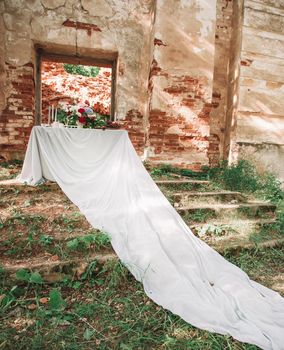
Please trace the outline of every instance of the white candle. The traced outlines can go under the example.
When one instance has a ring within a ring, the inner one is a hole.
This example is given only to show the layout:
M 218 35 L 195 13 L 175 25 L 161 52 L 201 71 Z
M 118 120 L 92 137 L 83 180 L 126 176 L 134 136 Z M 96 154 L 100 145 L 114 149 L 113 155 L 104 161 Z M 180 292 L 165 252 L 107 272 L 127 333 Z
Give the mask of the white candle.
M 50 106 L 48 106 L 48 123 L 50 126 L 50 114 L 51 110 L 50 112 Z
M 55 108 L 55 122 L 57 122 L 57 108 Z
M 51 108 L 52 121 L 54 121 L 54 105 L 52 105 Z

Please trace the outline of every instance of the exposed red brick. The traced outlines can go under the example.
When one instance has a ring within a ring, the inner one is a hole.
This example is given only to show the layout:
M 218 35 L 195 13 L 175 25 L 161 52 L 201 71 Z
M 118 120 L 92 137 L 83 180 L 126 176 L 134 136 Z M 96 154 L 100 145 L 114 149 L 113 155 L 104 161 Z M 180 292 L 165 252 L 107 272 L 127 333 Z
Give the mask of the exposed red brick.
M 162 40 L 155 38 L 154 41 L 154 45 L 161 46 L 167 46 Z
M 19 157 L 24 154 L 24 153 L 33 123 L 34 103 L 34 84 L 33 65 L 29 63 L 23 66 L 17 67 L 6 63 L 6 73 L 12 89 L 12 93 L 7 99 L 8 103 L 6 108 L 3 111 L 1 117 L 1 137 L 8 137 L 5 141 L 1 142 L 1 155 L 4 155 L 8 159 L 16 156 Z
M 128 111 L 126 116 L 124 120 L 119 121 L 123 128 L 127 130 L 132 143 L 136 150 L 138 154 L 142 155 L 144 150 L 145 144 L 145 132 L 143 126 L 143 116 L 140 111 L 139 111 L 135 109 Z
M 216 99 L 220 99 L 221 97 L 221 93 L 213 92 L 212 95 L 212 97 Z
M 241 65 L 244 66 L 250 66 L 252 64 L 253 60 L 249 59 L 244 59 L 246 60 L 241 60 Z
M 78 21 L 74 21 L 67 19 L 68 20 L 64 21 L 62 25 L 68 27 L 84 30 L 86 30 L 89 36 L 92 34 L 92 31 L 97 31 L 101 32 L 101 30 L 97 25 L 93 24 L 80 22 Z

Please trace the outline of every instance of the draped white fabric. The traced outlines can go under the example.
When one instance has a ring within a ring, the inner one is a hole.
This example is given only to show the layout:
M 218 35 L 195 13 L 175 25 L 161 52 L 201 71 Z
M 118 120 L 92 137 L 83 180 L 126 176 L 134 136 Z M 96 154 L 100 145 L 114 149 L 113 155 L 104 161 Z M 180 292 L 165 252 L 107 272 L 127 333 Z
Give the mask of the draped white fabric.
M 22 171 L 19 180 L 34 185 L 44 178 L 56 181 L 72 202 L 76 204 L 93 227 L 102 229 L 110 234 L 113 247 L 119 257 L 137 279 L 142 282 L 147 295 L 158 304 L 178 315 L 191 324 L 202 329 L 223 334 L 228 334 L 241 341 L 255 344 L 261 348 L 277 350 L 284 349 L 284 299 L 277 293 L 249 279 L 244 272 L 226 260 L 202 241 L 196 238 L 150 177 L 136 153 L 125 130 L 104 130 L 72 129 L 33 127 Z

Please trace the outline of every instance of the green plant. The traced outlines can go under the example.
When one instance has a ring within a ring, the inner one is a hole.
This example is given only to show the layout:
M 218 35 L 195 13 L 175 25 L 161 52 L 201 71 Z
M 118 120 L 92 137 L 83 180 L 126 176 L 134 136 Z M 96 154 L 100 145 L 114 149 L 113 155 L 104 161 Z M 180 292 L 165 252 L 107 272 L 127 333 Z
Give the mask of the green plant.
M 23 161 L 18 159 L 14 159 L 9 161 L 4 161 L 0 162 L 0 166 L 4 168 L 13 168 L 15 166 L 22 166 L 23 162 Z
M 42 284 L 43 282 L 43 280 L 41 276 L 38 272 L 31 272 L 26 269 L 19 269 L 16 273 L 16 278 L 21 281 L 24 281 L 30 283 Z
M 284 193 L 282 189 L 281 188 L 281 182 L 272 174 L 267 172 L 261 176 L 259 174 L 259 189 L 258 189 L 256 194 L 267 200 L 268 200 L 274 203 L 278 203 L 284 199 Z
M 66 303 L 62 297 L 61 292 L 57 289 L 52 289 L 49 294 L 49 300 L 48 305 L 51 310 L 55 311 L 59 311 L 65 309 L 66 305 Z
M 225 235 L 227 230 L 228 230 L 228 225 L 221 225 L 207 224 L 197 228 L 197 233 L 199 237 L 208 236 L 221 236 Z
M 188 221 L 193 222 L 191 221 L 200 222 L 205 222 L 209 219 L 215 217 L 215 212 L 213 211 L 201 209 L 196 209 L 192 212 L 186 213 L 187 214 L 183 215 L 185 221 Z
M 108 123 L 109 117 L 109 115 L 103 115 L 97 112 L 92 117 L 85 113 L 84 113 L 82 117 L 80 117 L 78 113 L 76 111 L 72 111 L 68 112 L 62 109 L 58 109 L 57 114 L 57 119 L 59 122 L 69 126 L 76 126 L 78 121 L 82 124 L 83 124 L 83 128 L 99 128 L 106 127 Z
M 150 174 L 154 177 L 168 176 L 179 175 L 186 177 L 200 179 L 206 179 L 207 177 L 207 173 L 203 171 L 201 172 L 197 172 L 187 169 L 182 169 L 171 166 L 173 165 L 167 164 L 161 164 L 151 170 Z
M 259 177 L 254 166 L 246 160 L 240 160 L 238 163 L 228 166 L 227 162 L 222 162 L 219 167 L 210 169 L 208 172 L 209 178 L 216 182 L 221 184 L 225 188 L 234 191 L 255 192 L 260 186 Z
M 64 64 L 63 66 L 65 71 L 70 74 L 76 75 L 80 75 L 88 77 L 95 77 L 99 74 L 100 68 L 95 66 L 88 66 L 69 64 Z
M 110 243 L 110 239 L 108 235 L 102 232 L 98 232 L 100 233 L 91 233 L 81 237 L 77 237 L 68 241 L 67 243 L 67 247 L 72 250 L 84 250 L 88 248 L 90 248 L 91 245 L 95 245 L 96 248 L 99 249 L 103 248 L 108 247 Z
M 43 234 L 43 235 L 40 236 L 39 241 L 41 244 L 46 246 L 47 245 L 53 244 L 52 243 L 54 239 L 52 236 Z

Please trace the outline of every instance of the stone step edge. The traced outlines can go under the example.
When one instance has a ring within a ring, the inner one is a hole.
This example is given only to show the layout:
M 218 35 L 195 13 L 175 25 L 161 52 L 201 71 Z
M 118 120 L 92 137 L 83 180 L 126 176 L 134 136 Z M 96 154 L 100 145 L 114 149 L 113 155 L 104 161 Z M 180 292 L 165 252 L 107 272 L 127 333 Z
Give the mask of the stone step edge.
M 14 185 L 12 186 L 17 186 L 24 185 L 22 186 L 26 185 L 20 182 L 16 179 L 10 179 L 8 180 L 1 180 L 0 182 L 0 186 L 9 186 Z
M 2 263 L 1 266 L 6 272 L 10 273 L 14 273 L 20 269 L 29 269 L 27 270 L 50 268 L 57 267 L 61 267 L 74 264 L 83 263 L 83 262 L 87 264 L 92 261 L 95 260 L 102 263 L 109 261 L 109 260 L 118 259 L 117 255 L 113 253 L 109 253 L 107 254 L 93 254 L 87 257 L 81 258 L 77 258 L 65 260 L 43 260 L 47 256 L 41 256 L 35 260 L 31 260 L 31 262 L 27 262 L 26 260 L 17 260 L 15 265 L 8 264 L 6 263 Z
M 211 182 L 207 180 L 157 180 L 154 182 L 158 185 L 176 184 L 206 184 L 210 184 Z
M 274 219 L 253 219 L 245 220 L 245 219 L 234 221 L 227 222 L 221 221 L 210 221 L 201 223 L 199 222 L 195 222 L 197 223 L 191 222 L 186 225 L 191 229 L 193 229 L 201 227 L 208 225 L 221 226 L 231 226 L 236 225 L 236 224 L 241 222 L 242 224 L 253 225 L 257 225 L 272 224 L 276 222 L 276 221 L 275 217 Z M 87 232 L 78 232 L 68 233 L 68 235 L 66 235 L 58 233 L 49 234 L 54 240 L 54 242 L 59 242 L 63 243 L 76 238 L 79 237 L 83 237 L 91 233 L 86 231 Z M 92 227 L 90 231 L 94 230 Z M 0 241 L 1 243 L 1 238 Z
M 252 203 L 229 204 L 211 204 L 197 205 L 185 207 L 175 207 L 175 209 L 179 212 L 183 212 L 189 210 L 206 209 L 210 210 L 214 209 L 218 210 L 223 209 L 231 209 L 252 208 L 257 208 L 261 207 L 275 209 L 276 205 L 271 203 L 259 202 L 254 202 Z
M 239 223 L 251 225 L 257 225 L 272 224 L 276 222 L 276 219 L 274 218 L 272 219 L 241 219 L 233 221 L 233 220 L 229 222 L 221 221 L 211 221 L 202 223 L 198 222 L 196 223 L 192 223 L 189 225 L 188 225 L 192 230 L 192 228 L 201 227 L 207 225 L 222 226 L 222 225 L 226 226 L 230 226 L 235 225 Z
M 213 244 L 210 246 L 221 254 L 228 252 L 232 253 L 241 250 L 251 250 L 256 248 L 260 249 L 267 248 L 275 248 L 284 244 L 284 238 L 280 238 L 278 239 L 267 240 L 262 242 L 257 243 L 253 242 L 249 242 L 241 245 L 239 244 L 235 244 L 228 245 L 224 247 L 221 247 L 216 244 L 216 245 Z
M 158 180 L 154 182 L 158 185 L 162 185 L 175 184 L 179 185 L 180 184 L 210 184 L 210 181 L 204 180 Z M 24 183 L 20 182 L 16 179 L 11 179 L 9 180 L 4 180 L 0 181 L 0 188 L 1 186 L 8 187 L 14 186 L 17 187 L 30 187 L 41 188 L 38 186 L 31 186 Z M 52 184 L 56 185 L 56 183 L 52 183 L 45 183 L 44 184 L 49 186 Z
M 8 189 L 13 188 L 17 188 L 21 187 L 27 189 L 35 189 L 35 190 L 43 188 L 40 186 L 45 186 L 56 189 L 58 188 L 58 189 L 60 188 L 57 184 L 56 182 L 46 181 L 48 182 L 43 182 L 42 184 L 38 185 L 28 185 L 27 183 L 23 183 L 19 181 L 16 179 L 11 179 L 7 180 L 0 180 L 0 188 L 4 188 L 6 187 Z
M 207 192 L 189 191 L 183 191 L 181 192 L 177 192 L 172 194 L 173 197 L 178 196 L 202 196 L 200 197 L 206 196 L 231 195 L 236 195 L 244 197 L 246 196 L 240 192 L 234 191 L 213 191 Z
M 48 283 L 51 283 L 63 280 L 66 275 L 62 272 L 59 271 L 55 272 L 50 272 L 48 275 L 48 270 L 50 270 L 55 267 L 58 268 L 70 265 L 76 265 L 72 267 L 73 273 L 73 277 L 80 277 L 85 271 L 87 267 L 90 262 L 96 260 L 100 263 L 105 263 L 109 261 L 117 261 L 119 260 L 116 254 L 107 254 L 105 255 L 97 255 L 90 257 L 87 259 L 82 258 L 78 259 L 72 259 L 64 261 L 56 260 L 58 261 L 46 261 L 39 263 L 34 264 L 30 263 L 19 262 L 15 265 L 11 265 L 7 266 L 3 265 L 2 266 L 4 270 L 11 278 L 15 278 L 15 273 L 20 269 L 24 268 L 28 270 L 33 272 L 38 271 L 40 274 L 43 270 L 47 272 L 43 277 L 44 281 Z M 284 238 L 279 239 L 275 239 L 262 242 L 258 243 L 248 243 L 240 245 L 237 244 L 225 247 L 221 247 L 213 244 L 210 246 L 221 254 L 228 252 L 235 252 L 244 249 L 248 250 L 258 248 L 274 248 L 283 244 L 284 244 Z

